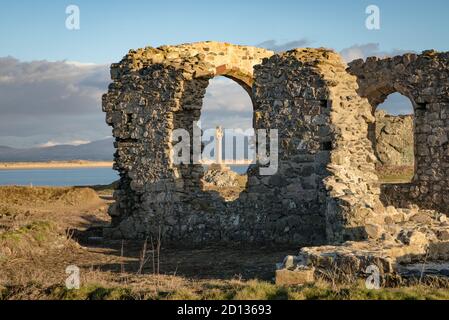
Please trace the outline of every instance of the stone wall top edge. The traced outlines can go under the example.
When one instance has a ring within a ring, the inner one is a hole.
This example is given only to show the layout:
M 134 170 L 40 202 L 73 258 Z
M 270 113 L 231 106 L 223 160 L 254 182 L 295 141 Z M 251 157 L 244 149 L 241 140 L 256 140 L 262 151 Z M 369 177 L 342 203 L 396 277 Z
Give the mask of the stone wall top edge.
M 307 47 L 305 48 L 297 48 L 283 52 L 278 53 L 268 58 L 267 58 L 266 62 L 277 62 L 283 60 L 295 60 L 303 64 L 310 66 L 335 65 L 347 66 L 344 61 L 340 54 L 331 49 L 325 48 L 313 48 Z
M 278 57 L 278 58 L 295 57 L 303 61 L 317 62 L 329 60 L 342 60 L 341 56 L 332 49 L 324 48 L 297 48 L 281 52 L 276 52 L 261 48 L 252 46 L 236 45 L 225 42 L 206 41 L 202 42 L 188 43 L 170 46 L 171 45 L 165 45 L 158 47 L 147 47 L 135 49 L 131 49 L 123 58 L 119 63 L 112 64 L 115 66 L 128 63 L 134 60 L 146 60 L 150 59 L 154 56 L 163 55 L 169 55 L 169 57 L 164 57 L 165 61 L 175 60 L 181 58 L 187 59 L 209 54 L 219 55 L 222 53 L 220 49 L 235 49 L 228 54 L 239 55 L 235 50 L 253 50 L 252 54 L 256 54 L 259 59 Z M 171 58 L 170 54 L 175 55 Z M 176 54 L 180 54 L 179 58 Z
M 214 53 L 232 49 L 235 50 L 249 51 L 265 56 L 270 56 L 276 54 L 273 51 L 263 48 L 252 46 L 240 45 L 236 44 L 232 44 L 225 42 L 207 41 L 203 42 L 186 43 L 175 45 L 163 45 L 158 47 L 154 47 L 150 46 L 134 49 L 129 50 L 122 60 L 133 58 L 137 56 L 142 55 L 166 53 L 184 53 L 186 57 L 191 56 L 196 56 L 198 51 L 204 53 Z M 188 54 L 190 50 L 192 53 Z
M 449 61 L 449 51 L 445 52 L 441 52 L 434 50 L 425 50 L 420 53 L 413 52 L 409 52 L 399 55 L 384 57 L 371 56 L 364 59 L 356 59 L 348 63 L 348 70 L 361 69 L 376 64 L 381 65 L 391 63 L 403 63 L 404 61 L 409 62 L 417 61 L 426 60 L 426 61 L 433 60 Z
M 196 42 L 170 46 L 166 45 L 157 48 L 151 47 L 132 49 L 124 56 L 120 62 L 111 64 L 111 75 L 112 79 L 118 79 L 121 75 L 134 72 L 138 72 L 153 65 L 161 65 L 165 67 L 172 67 L 175 69 L 192 73 L 200 69 L 200 75 L 207 74 L 213 77 L 216 72 L 216 68 L 223 64 L 239 69 L 239 64 L 258 64 L 265 58 L 270 57 L 276 53 L 267 49 L 250 46 L 236 45 L 224 42 L 218 42 L 208 41 L 206 42 Z M 247 66 L 242 69 L 248 69 Z

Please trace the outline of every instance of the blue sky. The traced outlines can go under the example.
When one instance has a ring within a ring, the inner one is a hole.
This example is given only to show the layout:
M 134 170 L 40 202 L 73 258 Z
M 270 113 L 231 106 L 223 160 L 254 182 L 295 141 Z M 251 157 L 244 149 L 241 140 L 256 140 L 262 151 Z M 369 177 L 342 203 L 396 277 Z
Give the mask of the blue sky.
M 307 39 L 313 47 L 324 46 L 340 50 L 357 44 L 378 43 L 383 51 L 397 49 L 421 51 L 430 47 L 447 52 L 449 44 L 449 20 L 447 16 L 449 9 L 449 2 L 445 0 L 422 1 L 416 0 L 323 0 L 319 1 L 289 0 L 266 1 L 262 0 L 228 1 L 198 0 L 145 1 L 139 0 L 120 1 L 114 0 L 91 0 L 55 1 L 24 0 L 20 1 L 3 1 L 0 13 L 0 56 L 12 56 L 25 61 L 43 59 L 52 61 L 65 59 L 83 62 L 106 63 L 117 61 L 131 48 L 207 40 L 225 41 L 242 44 L 254 45 L 270 39 L 284 42 L 302 39 Z M 81 28 L 78 32 L 65 29 L 65 8 L 70 4 L 78 5 L 81 12 Z M 371 31 L 365 28 L 365 8 L 371 4 L 377 5 L 381 11 L 381 30 Z
M 101 97 L 110 82 L 109 64 L 120 60 L 130 49 L 149 46 L 171 45 L 190 42 L 212 40 L 282 49 L 307 46 L 332 48 L 341 53 L 346 61 L 375 55 L 382 57 L 410 51 L 419 52 L 426 49 L 449 51 L 449 1 L 445 0 L 314 0 L 220 0 L 169 0 L 88 0 L 22 0 L 12 1 L 0 0 L 0 144 L 15 147 L 26 147 L 85 142 L 102 139 L 111 135 L 111 128 L 106 126 L 101 107 Z M 203 105 L 202 118 L 211 127 L 221 123 L 225 128 L 231 125 L 251 126 L 252 106 L 245 91 L 230 80 L 214 79 L 209 86 Z M 392 95 L 384 107 L 392 114 L 407 113 L 411 103 L 399 95 Z M 366 7 L 374 4 L 380 8 L 380 30 L 368 30 L 365 25 Z M 80 30 L 71 31 L 66 28 L 66 7 L 73 4 L 80 8 Z

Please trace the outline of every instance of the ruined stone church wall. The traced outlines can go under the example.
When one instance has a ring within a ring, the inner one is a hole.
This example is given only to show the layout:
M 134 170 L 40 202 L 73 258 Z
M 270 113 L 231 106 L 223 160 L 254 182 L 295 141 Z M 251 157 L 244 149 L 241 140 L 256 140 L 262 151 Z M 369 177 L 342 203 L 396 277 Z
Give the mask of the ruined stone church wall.
M 277 236 L 284 237 L 296 235 L 296 242 L 326 243 L 326 192 L 322 179 L 328 175 L 326 168 L 329 158 L 330 133 L 326 95 L 327 91 L 320 74 L 302 62 L 300 51 L 279 54 L 267 59 L 260 65 L 255 67 L 255 83 L 253 89 L 255 114 L 254 119 L 255 129 L 278 129 L 279 141 L 278 157 L 279 161 L 277 174 L 270 176 L 260 176 L 257 169 L 249 172 L 248 197 L 260 207 L 270 224 L 277 227 Z
M 447 213 L 449 209 L 449 200 L 445 195 L 449 190 L 449 67 L 449 53 L 441 53 L 433 51 L 426 51 L 421 54 L 407 54 L 387 59 L 369 58 L 365 61 L 361 60 L 356 60 L 349 65 L 348 71 L 358 77 L 359 91 L 360 96 L 365 97 L 370 101 L 374 111 L 377 106 L 384 101 L 388 95 L 394 92 L 398 92 L 407 97 L 413 102 L 415 123 L 414 129 L 415 175 L 411 184 L 387 185 L 383 187 L 383 198 L 386 203 L 402 207 L 412 204 L 416 204 L 423 208 L 434 209 Z
M 299 50 L 277 55 L 261 49 L 212 43 L 203 43 L 174 47 L 149 48 L 132 51 L 118 64 L 112 65 L 111 74 L 114 81 L 103 99 L 103 107 L 107 114 L 107 122 L 112 125 L 117 147 L 115 167 L 120 172 L 121 180 L 115 194 L 117 202 L 110 212 L 113 219 L 111 228 L 105 230 L 105 235 L 116 238 L 145 238 L 161 232 L 166 242 L 189 244 L 198 244 L 218 242 L 246 242 L 320 244 L 332 239 L 337 241 L 344 237 L 341 230 L 347 227 L 360 227 L 360 214 L 369 215 L 376 195 L 368 186 L 371 182 L 366 176 L 371 168 L 359 161 L 371 156 L 362 137 L 363 125 L 348 138 L 346 123 L 338 119 L 350 117 L 353 126 L 364 119 L 361 104 L 344 110 L 346 100 L 357 99 L 344 95 L 355 86 L 354 79 L 344 77 L 344 65 L 336 54 L 326 50 Z M 219 73 L 235 80 L 250 92 L 254 105 L 254 129 L 277 129 L 279 136 L 279 169 L 275 175 L 261 177 L 258 164 L 249 169 L 248 187 L 235 202 L 224 202 L 217 193 L 201 191 L 202 166 L 197 164 L 175 165 L 170 161 L 171 135 L 175 128 L 186 129 L 193 137 L 193 122 L 199 120 L 203 98 L 209 81 Z M 337 153 L 351 147 L 359 148 L 359 155 Z M 344 163 L 338 163 L 339 156 L 344 158 Z
M 367 100 L 359 96 L 357 92 L 358 87 L 356 78 L 345 71 L 346 65 L 340 56 L 333 51 L 322 53 L 323 57 L 318 57 L 309 53 L 306 58 L 314 61 L 328 89 L 329 117 L 332 137 L 331 144 L 330 160 L 327 166 L 330 175 L 323 180 L 328 191 L 326 216 L 327 224 L 327 237 L 329 242 L 340 242 L 348 240 L 359 240 L 365 236 L 365 224 L 370 223 L 382 223 L 386 214 L 383 206 L 379 199 L 380 190 L 375 169 L 376 158 L 370 141 L 368 137 L 368 128 L 375 120 L 371 112 L 371 108 Z
M 109 91 L 103 98 L 103 109 L 107 115 L 107 123 L 112 125 L 117 149 L 114 168 L 119 171 L 121 179 L 114 195 L 116 203 L 111 209 L 112 223 L 111 228 L 105 229 L 105 236 L 116 238 L 143 239 L 151 235 L 156 237 L 158 232 L 163 232 L 165 241 L 190 244 L 218 241 L 255 239 L 249 230 L 253 222 L 250 218 L 241 219 L 234 211 L 215 194 L 200 191 L 200 179 L 203 174 L 203 167 L 197 164 L 175 165 L 171 163 L 170 154 L 172 147 L 171 135 L 174 129 L 185 129 L 193 137 L 193 122 L 199 120 L 202 102 L 209 80 L 217 75 L 224 75 L 235 80 L 247 90 L 251 89 L 253 66 L 274 53 L 263 49 L 208 42 L 171 47 L 149 48 L 130 51 L 121 62 L 112 66 L 111 75 L 114 82 L 109 86 Z
M 181 82 L 180 74 L 174 70 L 167 69 L 157 65 L 153 65 L 143 71 L 139 70 L 133 70 L 120 76 L 111 84 L 108 94 L 103 97 L 103 107 L 107 114 L 107 122 L 113 126 L 113 134 L 116 139 L 115 145 L 116 149 L 114 169 L 118 170 L 121 178 L 114 196 L 117 202 L 111 207 L 112 225 L 116 227 L 115 236 L 119 237 L 125 235 L 130 238 L 135 238 L 140 233 L 145 233 L 147 228 L 152 222 L 150 218 L 155 216 L 160 208 L 150 204 L 159 195 L 155 189 L 166 188 L 166 182 L 174 182 L 173 170 L 170 165 L 170 154 L 167 147 L 170 142 L 170 134 L 173 127 L 171 113 L 178 107 L 176 98 Z M 166 85 L 161 87 L 162 82 Z
M 367 138 L 367 122 L 374 122 L 367 100 L 358 97 L 356 79 L 346 73 L 344 64 L 339 56 L 331 51 L 323 49 L 298 49 L 274 56 L 255 68 L 254 98 L 255 102 L 255 128 L 279 128 L 279 173 L 271 177 L 250 176 L 249 192 L 255 191 L 269 197 L 271 203 L 278 203 L 278 208 L 267 215 L 282 221 L 282 217 L 289 217 L 295 224 L 287 226 L 289 231 L 295 230 L 304 235 L 312 234 L 328 242 L 362 238 L 364 231 L 363 227 L 367 221 L 376 219 L 375 209 L 382 216 L 383 207 L 378 198 L 380 191 L 376 186 L 377 178 L 374 172 L 375 157 L 370 142 Z
M 103 99 L 103 106 L 116 141 L 115 167 L 122 177 L 115 193 L 116 204 L 109 212 L 113 218 L 111 228 L 105 229 L 105 236 L 116 238 L 142 239 L 162 233 L 165 242 L 180 245 L 198 245 L 214 243 L 272 243 L 319 244 L 364 238 L 364 226 L 368 223 L 383 223 L 386 211 L 379 199 L 380 190 L 374 168 L 376 160 L 368 132 L 375 119 L 372 112 L 373 100 L 358 94 L 366 86 L 345 70 L 346 66 L 337 53 L 324 49 L 299 49 L 277 54 L 262 49 L 207 42 L 170 47 L 148 48 L 132 51 L 118 64 L 112 65 L 111 74 L 114 81 Z M 277 129 L 279 136 L 279 167 L 275 175 L 265 176 L 259 174 L 260 164 L 252 165 L 248 172 L 248 185 L 237 200 L 226 202 L 215 192 L 202 192 L 201 179 L 204 173 L 201 164 L 174 165 L 169 156 L 175 142 L 170 140 L 174 129 L 185 129 L 193 136 L 193 122 L 200 119 L 202 103 L 209 80 L 218 75 L 224 75 L 238 82 L 250 95 L 254 104 L 254 129 Z

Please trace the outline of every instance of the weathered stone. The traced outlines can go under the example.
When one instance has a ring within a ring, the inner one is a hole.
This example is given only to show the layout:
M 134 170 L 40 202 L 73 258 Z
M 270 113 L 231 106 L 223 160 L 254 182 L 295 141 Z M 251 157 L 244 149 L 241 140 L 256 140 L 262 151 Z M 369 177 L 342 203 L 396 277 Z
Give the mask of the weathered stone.
M 293 270 L 297 268 L 299 264 L 300 265 L 301 265 L 305 262 L 302 260 L 298 258 L 300 257 L 296 256 L 287 256 L 284 260 L 283 262 L 278 269 L 284 269 Z
M 205 183 L 213 185 L 219 187 L 238 187 L 239 183 L 238 179 L 239 175 L 228 168 L 223 169 L 210 169 L 206 171 L 202 179 Z
M 399 236 L 399 238 L 404 244 L 412 246 L 423 246 L 429 243 L 428 242 L 426 235 L 421 232 L 416 230 L 411 230 L 413 231 L 403 231 Z
M 355 277 L 367 278 L 365 271 L 368 267 L 376 266 L 382 275 L 395 274 L 404 270 L 410 265 L 420 262 L 426 264 L 432 264 L 432 261 L 439 262 L 449 260 L 449 227 L 423 226 L 410 221 L 406 221 L 399 224 L 384 226 L 385 231 L 380 239 L 372 239 L 356 242 L 347 242 L 340 245 L 302 248 L 297 256 L 290 256 L 279 266 L 284 270 L 288 270 L 285 261 L 291 261 L 292 268 L 315 268 L 317 273 L 324 274 L 331 274 L 334 280 L 340 278 L 346 280 Z M 396 235 L 401 242 L 397 241 L 392 235 Z
M 314 274 L 316 269 L 312 268 L 303 267 L 295 270 L 290 270 L 286 269 L 276 270 L 275 281 L 276 285 L 287 286 L 298 285 L 302 285 L 314 282 L 315 280 Z
M 414 166 L 414 134 L 413 115 L 393 116 L 389 115 L 383 110 L 378 110 L 376 113 L 376 130 L 375 149 L 377 157 L 381 165 L 386 166 Z
M 372 224 L 367 224 L 365 227 L 365 231 L 370 239 L 379 239 L 382 235 L 384 231 L 384 230 L 380 225 Z
M 442 230 L 440 231 L 439 231 L 437 235 L 439 240 L 444 241 L 449 241 L 449 230 Z
M 428 214 L 424 213 L 419 213 L 415 215 L 411 217 L 410 216 L 410 220 L 417 223 L 430 224 L 432 223 L 433 219 Z

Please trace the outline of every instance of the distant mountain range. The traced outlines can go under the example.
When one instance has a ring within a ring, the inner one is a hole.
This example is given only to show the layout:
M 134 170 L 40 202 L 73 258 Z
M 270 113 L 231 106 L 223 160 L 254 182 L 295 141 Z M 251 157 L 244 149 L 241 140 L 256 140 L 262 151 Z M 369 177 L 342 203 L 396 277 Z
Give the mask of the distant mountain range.
M 0 146 L 0 162 L 33 162 L 56 161 L 82 160 L 99 161 L 112 161 L 114 152 L 113 142 L 113 138 L 96 141 L 90 143 L 76 146 L 70 145 L 60 145 L 49 147 L 44 147 L 21 149 L 13 148 L 4 146 Z

